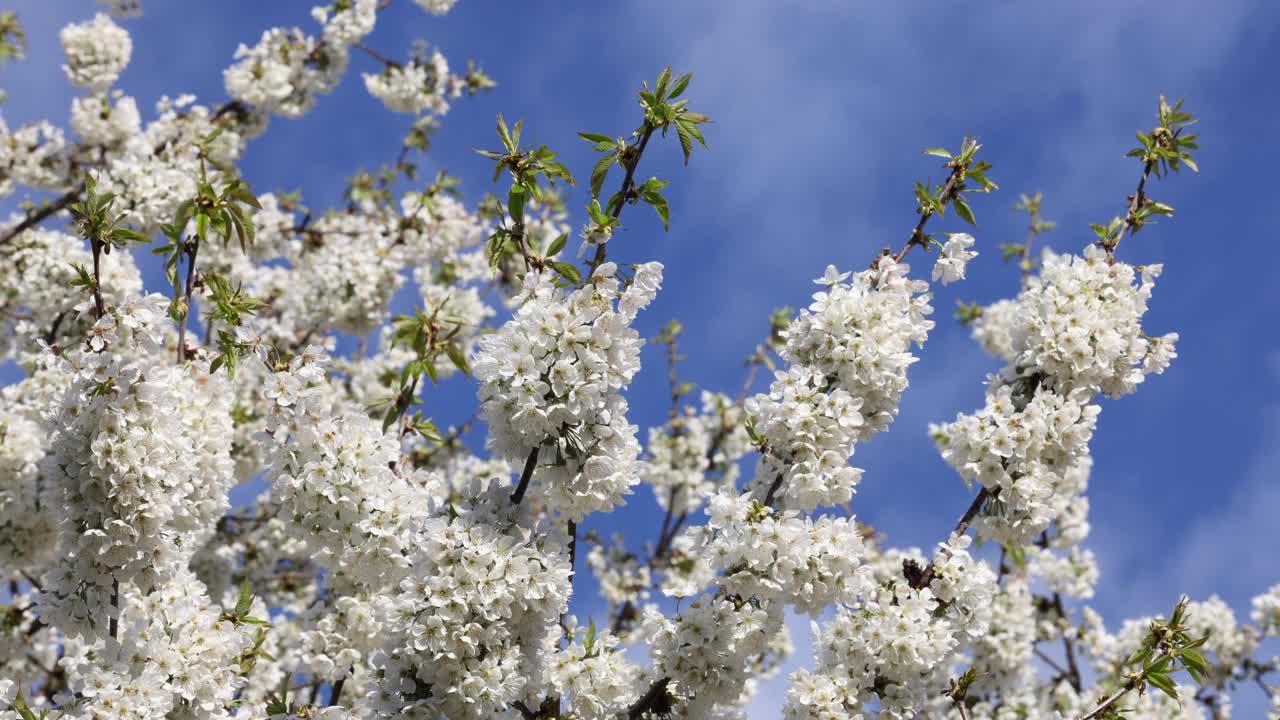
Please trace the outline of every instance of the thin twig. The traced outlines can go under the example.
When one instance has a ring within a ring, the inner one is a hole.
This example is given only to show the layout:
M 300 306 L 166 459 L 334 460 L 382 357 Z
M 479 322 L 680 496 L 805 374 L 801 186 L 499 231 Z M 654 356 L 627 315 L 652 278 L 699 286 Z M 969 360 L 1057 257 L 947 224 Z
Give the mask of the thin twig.
M 182 364 L 186 360 L 185 347 L 185 338 L 189 316 L 192 311 L 192 299 L 194 284 L 196 262 L 199 246 L 199 238 L 188 242 L 188 256 L 187 275 L 185 285 L 185 308 L 179 323 L 179 329 L 177 353 L 178 362 Z
M 901 262 L 913 246 L 918 245 L 925 246 L 928 242 L 924 236 L 923 230 L 927 223 L 936 213 L 931 210 L 922 213 L 907 242 L 899 252 L 893 255 L 894 262 Z M 945 206 L 953 197 L 960 182 L 960 178 L 963 171 L 963 167 L 957 166 L 952 171 L 939 196 L 940 203 Z
M 649 140 L 657 128 L 646 121 L 641 137 L 629 162 L 626 166 L 626 171 L 619 195 L 618 207 L 612 214 L 613 219 L 619 219 L 623 208 L 628 204 L 629 195 L 634 190 L 634 174 Z M 605 260 L 607 242 L 602 242 L 597 245 L 595 254 L 590 263 L 585 277 L 590 278 L 594 272 Z
M 1149 160 L 1144 164 L 1142 173 L 1135 192 L 1131 198 L 1126 214 L 1125 221 L 1114 239 L 1105 245 L 1108 260 L 1113 262 L 1116 248 L 1125 235 L 1137 227 L 1137 219 L 1136 214 L 1145 199 L 1145 185 L 1155 165 L 1155 160 Z

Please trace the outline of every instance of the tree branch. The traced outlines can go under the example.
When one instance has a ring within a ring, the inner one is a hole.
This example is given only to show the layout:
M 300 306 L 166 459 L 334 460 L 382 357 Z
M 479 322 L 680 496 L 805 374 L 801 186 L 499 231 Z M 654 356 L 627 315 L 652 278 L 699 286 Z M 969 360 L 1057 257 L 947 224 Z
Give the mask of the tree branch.
M 639 142 L 635 147 L 634 154 L 626 166 L 626 173 L 619 194 L 618 208 L 610 214 L 616 219 L 620 219 L 621 212 L 634 188 L 634 174 L 649 140 L 657 128 L 646 122 Z M 607 242 L 597 244 L 596 252 L 590 263 L 585 277 L 590 278 L 594 272 L 605 260 Z
M 7 244 L 24 231 L 32 228 L 78 201 L 86 186 L 84 181 L 81 181 L 70 190 L 52 202 L 31 213 L 16 225 L 0 234 L 0 246 Z
M 516 489 L 510 497 L 512 503 L 518 505 L 522 500 L 526 492 L 533 473 L 536 468 L 538 458 L 540 450 L 540 445 L 532 449 L 526 461 L 518 484 Z

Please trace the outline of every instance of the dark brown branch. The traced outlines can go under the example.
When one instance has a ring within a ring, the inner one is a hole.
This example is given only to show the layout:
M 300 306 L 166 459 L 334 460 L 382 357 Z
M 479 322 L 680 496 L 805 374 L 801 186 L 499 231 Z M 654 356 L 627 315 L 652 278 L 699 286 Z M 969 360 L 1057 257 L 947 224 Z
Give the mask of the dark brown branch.
M 936 576 L 936 566 L 931 562 L 923 571 L 913 559 L 903 560 L 904 572 L 909 584 L 913 589 L 920 590 L 929 586 L 932 581 Z M 989 498 L 993 499 L 998 496 L 1000 489 L 990 493 L 984 486 L 980 491 L 957 523 L 951 534 L 958 535 L 964 534 L 985 503 Z
M 671 709 L 672 699 L 668 690 L 671 679 L 664 677 L 654 682 L 641 698 L 628 709 L 627 714 L 628 720 L 638 720 L 647 712 L 652 711 L 660 713 L 667 712 Z
M 328 706 L 336 706 L 340 699 L 344 688 L 346 677 L 343 677 L 333 684 L 328 702 Z
M 1074 648 L 1071 638 L 1064 634 L 1063 640 L 1068 667 L 1067 677 L 1075 691 L 1079 693 L 1082 687 L 1082 681 L 1080 671 L 1076 660 Z M 1066 622 L 1067 616 L 1059 593 L 1054 593 L 1054 608 L 1062 619 Z
M 518 484 L 516 489 L 510 497 L 512 503 L 518 505 L 522 500 L 526 492 L 536 466 L 540 450 L 540 447 L 535 447 L 530 452 L 525 464 Z
M 50 217 L 65 209 L 79 200 L 86 187 L 85 183 L 82 181 L 70 190 L 52 202 L 31 213 L 16 225 L 0 234 L 0 247 L 10 242 L 18 235 L 25 231 L 34 227 Z
M 179 363 L 185 362 L 186 356 L 185 338 L 189 317 L 192 311 L 192 298 L 194 285 L 196 261 L 199 247 L 199 238 L 188 242 L 187 251 L 188 258 L 187 275 L 185 285 L 185 307 L 179 325 L 179 332 L 177 344 L 177 357 Z

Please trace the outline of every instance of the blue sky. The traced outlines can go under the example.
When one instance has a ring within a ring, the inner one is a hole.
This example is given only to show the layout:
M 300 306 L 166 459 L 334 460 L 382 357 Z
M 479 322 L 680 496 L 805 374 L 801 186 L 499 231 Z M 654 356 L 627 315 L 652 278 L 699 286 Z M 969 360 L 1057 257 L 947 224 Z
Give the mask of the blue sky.
M 691 105 L 717 120 L 706 132 L 710 147 L 682 169 L 674 137 L 645 157 L 640 173 L 670 179 L 671 232 L 643 210 L 632 210 L 611 254 L 622 261 L 660 260 L 668 266 L 664 292 L 638 323 L 647 335 L 673 316 L 684 322 L 682 375 L 704 388 L 734 392 L 742 380 L 742 360 L 762 337 L 771 308 L 805 303 L 825 265 L 862 269 L 881 246 L 900 246 L 913 223 L 911 181 L 944 173 L 918 151 L 929 145 L 957 146 L 965 132 L 981 137 L 1002 191 L 976 200 L 978 250 L 967 281 L 936 292 L 937 328 L 921 356 L 894 430 L 861 447 L 853 463 L 867 469 L 853 511 L 899 544 L 929 546 L 941 539 L 968 502 L 962 482 L 940 460 L 925 433 L 926 424 L 981 405 L 983 376 L 996 367 L 949 317 L 957 299 L 987 302 L 1015 293 L 1018 271 L 999 262 L 999 243 L 1022 240 L 1025 223 L 1011 209 L 1020 191 L 1044 191 L 1046 216 L 1060 224 L 1047 240 L 1057 249 L 1080 250 L 1092 236 L 1086 226 L 1119 213 L 1138 176 L 1136 162 L 1123 157 L 1137 129 L 1151 127 L 1158 94 L 1185 98 L 1202 125 L 1201 171 L 1148 186 L 1152 196 L 1176 206 L 1179 215 L 1126 241 L 1119 254 L 1128 262 L 1166 264 L 1146 323 L 1152 334 L 1180 331 L 1179 359 L 1124 401 L 1105 402 L 1094 444 L 1092 547 L 1101 559 L 1102 590 L 1092 604 L 1112 620 L 1165 610 L 1181 591 L 1201 600 L 1215 591 L 1246 615 L 1249 598 L 1280 579 L 1274 548 L 1280 547 L 1280 282 L 1280 209 L 1271 175 L 1280 162 L 1275 119 L 1280 110 L 1274 72 L 1280 65 L 1280 11 L 1264 1 L 877 3 L 831 0 L 708 2 L 508 2 L 464 0 L 445 18 L 430 17 L 407 0 L 395 0 L 367 43 L 386 54 L 403 56 L 417 37 L 438 45 L 457 67 L 474 57 L 500 84 L 492 94 L 456 102 L 423 169 L 449 168 L 472 200 L 491 188 L 489 167 L 468 148 L 493 146 L 493 115 L 526 118 L 526 137 L 551 145 L 584 180 L 592 161 L 576 130 L 621 134 L 639 123 L 632 90 L 667 64 L 695 72 Z M 239 42 L 253 43 L 267 26 L 295 24 L 313 30 L 309 0 L 149 0 L 144 17 L 127 22 L 136 50 L 120 85 L 147 109 L 159 95 L 192 92 L 211 105 L 224 100 L 221 73 Z M 373 60 L 357 54 L 345 83 L 303 121 L 278 120 L 247 152 L 243 172 L 258 191 L 302 189 L 313 208 L 335 203 L 350 172 L 392 160 L 411 118 L 389 113 L 365 93 L 358 72 L 378 70 Z M 91 0 L 10 0 L 28 29 L 29 59 L 0 71 L 9 126 L 44 116 L 65 126 L 72 91 L 56 68 L 63 63 L 56 30 L 96 11 Z M 643 427 L 662 421 L 666 379 L 656 347 L 632 390 L 633 420 Z M 460 379 L 426 397 L 438 417 L 464 419 L 474 391 Z M 655 533 L 660 515 L 644 489 L 629 506 L 625 526 L 638 541 Z M 1241 696 L 1236 709 L 1247 716 L 1257 699 Z M 961 229 L 952 217 L 937 229 Z M 580 209 L 583 190 L 568 199 Z

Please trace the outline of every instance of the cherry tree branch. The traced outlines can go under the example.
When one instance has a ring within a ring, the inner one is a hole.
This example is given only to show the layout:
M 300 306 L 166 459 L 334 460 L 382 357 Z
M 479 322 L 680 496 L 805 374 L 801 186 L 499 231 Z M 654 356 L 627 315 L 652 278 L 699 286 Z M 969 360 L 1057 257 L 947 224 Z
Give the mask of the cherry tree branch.
M 647 145 L 656 128 L 646 121 L 639 142 L 634 147 L 634 151 L 628 150 L 630 156 L 626 165 L 626 171 L 619 195 L 618 207 L 611 214 L 614 219 L 619 219 L 623 208 L 628 204 L 628 200 L 635 187 L 634 174 L 637 167 Z M 597 245 L 595 254 L 588 266 L 587 278 L 591 277 L 595 270 L 605 261 L 607 242 L 602 242 Z

